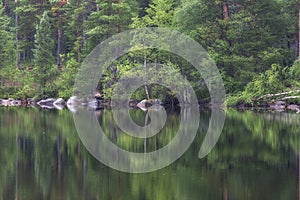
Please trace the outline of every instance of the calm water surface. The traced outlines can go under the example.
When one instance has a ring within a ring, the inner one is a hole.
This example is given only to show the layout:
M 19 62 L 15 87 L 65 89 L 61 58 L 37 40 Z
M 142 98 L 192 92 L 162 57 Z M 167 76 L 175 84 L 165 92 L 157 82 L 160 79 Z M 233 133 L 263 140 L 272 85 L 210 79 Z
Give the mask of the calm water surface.
M 112 200 L 116 199 L 125 200 L 159 200 L 238 199 L 273 199 L 284 199 L 288 200 L 299 199 L 300 178 L 299 173 L 299 127 L 300 115 L 289 113 L 279 113 L 227 110 L 225 125 L 221 136 L 217 144 L 210 154 L 203 159 L 198 159 L 198 153 L 207 129 L 211 111 L 201 111 L 200 127 L 194 142 L 181 158 L 166 168 L 154 172 L 143 174 L 130 174 L 117 171 L 104 166 L 91 156 L 82 144 L 76 132 L 72 114 L 67 110 L 60 111 L 19 108 L 5 108 L 1 107 L 0 115 L 0 198 L 6 200 L 14 199 L 23 200 L 61 199 L 80 200 Z M 122 148 L 135 152 L 153 151 L 166 145 L 175 135 L 180 121 L 178 112 L 169 112 L 167 122 L 162 133 L 146 140 L 147 149 L 144 145 L 145 141 L 141 139 L 134 139 L 122 133 L 114 140 L 117 131 L 110 110 L 103 110 L 96 113 L 103 128 L 109 138 Z M 146 114 L 140 110 L 133 110 L 129 113 L 137 123 L 143 124 Z

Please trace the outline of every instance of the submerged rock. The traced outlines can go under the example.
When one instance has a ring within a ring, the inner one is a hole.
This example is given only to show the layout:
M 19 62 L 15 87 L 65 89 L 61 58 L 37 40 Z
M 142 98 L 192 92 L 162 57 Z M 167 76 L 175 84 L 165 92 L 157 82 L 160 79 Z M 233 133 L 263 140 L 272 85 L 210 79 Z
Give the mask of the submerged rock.
M 275 101 L 275 102 L 270 104 L 269 106 L 270 108 L 275 110 L 280 111 L 284 110 L 286 107 L 286 102 L 282 101 Z
M 37 104 L 40 106 L 52 106 L 53 108 L 53 103 L 57 100 L 54 98 L 47 98 L 49 99 L 44 99 L 39 101 Z
M 36 105 L 36 100 L 33 98 L 28 98 L 26 99 L 27 105 Z
M 9 106 L 10 105 L 10 101 L 6 99 L 2 99 L 4 100 L 1 100 L 1 105 L 5 106 Z
M 4 99 L 1 101 L 1 105 L 6 106 L 12 106 L 12 104 L 14 100 L 15 99 L 10 98 L 8 99 Z
M 21 106 L 22 105 L 22 101 L 20 100 L 13 100 L 12 102 L 11 100 L 11 105 L 9 106 Z
M 59 105 L 64 106 L 65 104 L 65 103 L 64 99 L 60 98 L 59 98 L 55 101 L 54 101 L 53 105 L 56 106 L 54 105 L 58 106 Z
M 294 110 L 298 111 L 300 108 L 298 105 L 292 104 L 290 105 L 289 106 L 288 104 L 287 109 Z
M 90 101 L 89 101 L 87 105 L 88 105 L 88 107 L 96 109 L 97 107 L 98 109 L 98 105 L 99 105 L 97 100 L 95 99 Z
M 41 108 L 46 109 L 54 109 L 56 107 L 53 105 L 39 105 Z
M 137 107 L 141 108 L 142 110 L 147 109 L 147 108 L 152 106 L 153 105 L 151 101 L 149 100 L 143 99 L 145 100 L 140 101 L 137 105 Z
M 161 103 L 163 102 L 159 99 L 155 99 L 151 100 L 152 104 L 159 105 L 163 104 Z
M 20 100 L 16 100 L 14 99 L 11 98 L 7 99 L 0 99 L 0 105 L 7 106 L 20 106 L 22 105 L 22 101 Z
M 73 105 L 73 106 L 77 104 L 78 98 L 75 96 L 71 96 L 67 102 L 68 107 L 69 106 Z
M 300 113 L 300 106 L 299 105 L 291 104 L 292 105 L 288 105 L 287 108 L 287 109 L 292 110 L 297 112 L 295 113 Z
M 139 102 L 139 100 L 134 99 L 130 99 L 128 103 L 129 103 L 129 107 L 136 107 Z
M 75 106 L 71 105 L 68 105 L 67 103 L 67 107 L 72 113 L 76 113 L 77 112 L 77 108 Z
M 55 108 L 59 110 L 63 110 L 65 106 L 62 104 L 53 104 Z

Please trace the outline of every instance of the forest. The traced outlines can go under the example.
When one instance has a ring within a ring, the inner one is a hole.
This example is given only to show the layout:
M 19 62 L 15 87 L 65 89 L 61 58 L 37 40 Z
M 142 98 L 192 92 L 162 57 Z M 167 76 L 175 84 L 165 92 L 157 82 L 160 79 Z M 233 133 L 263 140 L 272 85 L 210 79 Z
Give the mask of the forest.
M 0 98 L 19 98 L 17 99 L 55 97 L 68 98 L 72 96 L 74 80 L 83 60 L 99 43 L 116 34 L 126 30 L 145 27 L 164 27 L 176 30 L 189 36 L 204 47 L 216 64 L 223 78 L 227 96 L 226 105 L 252 104 L 256 100 L 278 94 L 289 94 L 293 103 L 300 104 L 300 71 L 299 62 L 300 54 L 299 50 L 300 4 L 299 0 L 86 0 L 2 0 L 0 7 Z M 104 77 L 99 77 L 99 84 L 95 93 L 99 94 L 106 99 L 110 99 L 112 90 L 119 77 L 127 73 L 133 67 L 146 61 L 174 67 L 187 77 L 194 89 L 200 101 L 209 101 L 209 95 L 201 77 L 191 69 L 190 64 L 167 52 L 156 50 L 141 52 L 134 52 L 124 56 L 114 64 L 111 70 L 107 70 Z M 145 93 L 143 89 L 137 91 L 133 97 L 137 99 L 150 98 L 157 98 L 167 101 L 175 98 L 173 92 L 155 85 L 150 85 L 150 95 Z M 172 81 L 171 74 L 168 78 Z

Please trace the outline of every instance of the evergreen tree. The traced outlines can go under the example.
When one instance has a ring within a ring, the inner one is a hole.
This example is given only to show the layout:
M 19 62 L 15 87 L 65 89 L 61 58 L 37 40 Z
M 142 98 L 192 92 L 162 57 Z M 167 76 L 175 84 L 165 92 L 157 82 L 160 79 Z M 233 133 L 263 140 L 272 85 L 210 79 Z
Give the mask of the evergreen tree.
M 5 65 L 10 65 L 14 62 L 12 56 L 10 56 L 14 54 L 11 54 L 13 50 L 13 41 L 11 32 L 9 25 L 10 21 L 9 17 L 5 15 L 5 10 L 1 3 L 0 5 L 0 67 L 2 67 Z
M 279 80 L 290 79 L 289 84 L 284 84 L 284 88 L 297 88 L 295 76 L 284 76 L 271 66 L 279 66 L 286 71 L 294 71 L 297 65 L 293 62 L 299 59 L 300 54 L 299 47 L 299 0 L 158 0 L 67 0 L 20 0 L 12 1 L 4 0 L 0 6 L 0 76 L 4 82 L 3 77 L 13 74 L 18 74 L 17 78 L 4 79 L 6 84 L 17 83 L 19 88 L 13 91 L 28 91 L 22 89 L 22 85 L 31 88 L 33 84 L 39 84 L 40 89 L 44 87 L 43 94 L 50 93 L 55 94 L 59 89 L 48 83 L 52 81 L 56 72 L 55 65 L 71 69 L 61 70 L 59 86 L 63 90 L 64 96 L 69 95 L 68 88 L 77 68 L 88 53 L 97 45 L 109 37 L 130 28 L 155 27 L 170 27 L 189 35 L 203 46 L 215 61 L 221 72 L 228 94 L 238 93 L 246 89 L 248 83 L 260 80 L 257 75 L 265 74 L 272 78 L 270 74 L 274 73 Z M 148 49 L 142 52 L 133 51 L 122 57 L 123 65 L 115 62 L 108 73 L 106 83 L 112 83 L 119 74 L 127 70 L 126 66 L 134 66 L 138 64 L 157 63 L 162 64 L 171 63 L 197 88 L 201 88 L 198 74 L 193 72 L 191 66 L 180 58 L 163 51 L 154 49 Z M 12 64 L 18 66 L 21 70 L 11 69 Z M 106 89 L 110 90 L 113 84 L 106 84 Z M 25 74 L 35 74 L 36 81 L 31 77 Z M 3 85 L 0 86 L 7 91 L 12 89 Z M 32 71 L 23 71 L 32 69 L 33 63 L 35 67 Z M 135 37 L 143 37 L 143 33 Z M 105 86 L 105 80 L 100 83 Z M 22 78 L 17 79 L 20 73 Z M 116 49 L 115 56 L 119 53 Z M 69 80 L 67 84 L 63 80 Z M 271 91 L 267 89 L 260 91 Z M 252 92 L 248 88 L 248 93 Z
M 27 65 L 32 65 L 33 54 L 34 44 L 34 36 L 36 32 L 36 25 L 38 24 L 41 17 L 44 11 L 45 10 L 49 9 L 48 4 L 44 2 L 25 0 L 19 0 L 17 3 L 15 19 L 16 27 L 16 38 L 18 46 L 19 66 L 19 67 L 23 68 Z
M 123 31 L 128 29 L 133 17 L 137 15 L 137 5 L 136 1 L 130 0 L 118 0 L 114 1 L 108 0 L 96 0 L 96 5 L 93 12 L 89 16 L 86 22 L 87 26 L 86 32 L 88 37 L 88 51 L 90 51 L 97 45 L 109 37 L 115 34 Z
M 37 27 L 37 32 L 35 36 L 35 43 L 34 58 L 35 70 L 36 68 L 37 81 L 40 83 L 42 95 L 46 95 L 46 85 L 49 80 L 53 77 L 53 65 L 55 62 L 54 55 L 53 57 L 54 45 L 53 38 L 51 38 L 52 29 L 51 28 L 50 19 L 46 10 L 43 14 L 39 24 Z
M 287 31 L 290 27 L 288 23 L 288 19 L 284 17 L 287 11 L 282 8 L 278 2 L 274 0 L 254 1 L 247 0 L 229 1 L 221 1 L 201 0 L 199 1 L 183 1 L 175 13 L 174 22 L 176 28 L 188 34 L 195 39 L 207 49 L 222 73 L 226 86 L 227 92 L 231 93 L 242 90 L 247 83 L 252 80 L 253 76 L 257 73 L 261 73 L 269 69 L 272 64 L 279 64 L 284 65 L 292 63 L 291 52 L 287 44 L 289 35 Z
M 66 14 L 65 13 L 67 24 L 66 22 L 65 31 L 65 37 L 67 49 L 65 46 L 64 51 L 67 53 L 72 53 L 75 57 L 76 61 L 80 63 L 84 57 L 84 50 L 86 46 L 86 43 L 87 37 L 85 32 L 86 28 L 86 24 L 85 22 L 89 13 L 91 12 L 91 7 L 93 7 L 91 3 L 87 1 L 81 0 L 73 0 L 75 1 L 71 1 L 65 6 Z

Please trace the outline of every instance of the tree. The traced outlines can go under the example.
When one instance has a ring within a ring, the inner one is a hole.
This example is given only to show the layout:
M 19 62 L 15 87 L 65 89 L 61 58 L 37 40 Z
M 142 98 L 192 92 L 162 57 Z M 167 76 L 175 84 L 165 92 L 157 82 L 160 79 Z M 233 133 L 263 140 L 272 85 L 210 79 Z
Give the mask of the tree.
M 63 40 L 63 29 L 66 17 L 65 15 L 66 13 L 64 8 L 62 7 L 68 2 L 65 0 L 63 0 L 58 2 L 54 2 L 53 1 L 54 5 L 52 8 L 52 16 L 54 17 L 55 23 L 55 29 L 57 30 L 56 35 L 57 35 L 56 46 L 56 62 L 57 68 L 60 68 L 62 65 L 62 59 L 61 59 Z
M 175 3 L 171 0 L 153 0 L 149 2 L 149 6 L 146 10 L 144 16 L 140 17 L 138 16 L 134 17 L 131 26 L 132 28 L 155 27 L 161 27 L 172 28 L 172 19 L 173 19 Z M 130 55 L 132 58 L 128 60 L 135 60 L 135 61 L 143 64 L 144 76 L 149 76 L 147 71 L 152 70 L 147 68 L 147 63 L 151 62 L 156 64 L 161 63 L 165 63 L 170 60 L 170 54 L 159 50 L 154 51 L 150 49 L 148 50 L 144 50 L 139 52 L 135 52 Z M 144 87 L 147 99 L 152 98 L 152 93 L 154 89 L 150 84 L 145 83 Z M 143 33 L 135 36 L 137 38 L 144 38 Z M 162 91 L 163 89 L 159 86 L 155 91 Z M 134 49 L 137 47 L 133 47 L 133 51 Z M 135 66 L 132 63 L 131 66 Z M 157 94 L 155 98 L 158 98 Z M 170 64 L 172 63 L 167 63 Z M 155 92 L 158 93 L 160 92 Z
M 18 67 L 23 69 L 27 66 L 32 66 L 33 53 L 34 45 L 34 36 L 36 32 L 36 26 L 39 22 L 40 18 L 45 10 L 48 9 L 48 5 L 45 3 L 37 1 L 32 2 L 31 0 L 16 0 L 15 17 L 15 32 L 17 52 L 18 57 L 16 62 L 17 62 Z
M 146 9 L 146 13 L 148 13 L 143 17 L 141 19 L 144 23 L 144 24 L 148 26 L 167 27 L 171 27 L 172 25 L 172 21 L 174 13 L 174 9 L 175 5 L 174 1 L 170 0 L 152 0 L 149 6 L 150 7 Z
M 68 52 L 66 53 L 70 53 L 74 54 L 75 58 L 78 63 L 80 63 L 84 57 L 84 50 L 86 46 L 87 40 L 86 29 L 86 25 L 85 20 L 86 22 L 87 17 L 91 11 L 92 4 L 90 2 L 81 0 L 74 0 L 76 1 L 71 1 L 65 6 L 66 14 L 66 21 L 68 22 L 65 28 L 65 34 L 67 47 L 70 47 L 63 49 Z
M 91 13 L 86 21 L 87 27 L 86 33 L 88 37 L 87 40 L 87 46 L 88 52 L 92 50 L 96 45 L 113 35 L 120 32 L 128 29 L 133 17 L 137 15 L 137 5 L 135 1 L 131 0 L 124 0 L 120 1 L 118 0 L 114 1 L 108 0 L 96 0 L 96 4 L 95 11 Z
M 299 0 L 298 10 L 298 14 L 299 18 L 298 21 L 298 58 L 300 63 L 300 2 Z
M 11 55 L 14 55 L 12 54 L 11 54 L 13 50 L 13 41 L 12 34 L 9 32 L 11 31 L 9 25 L 10 21 L 9 17 L 5 15 L 5 10 L 1 3 L 0 6 L 0 67 L 2 67 L 6 65 L 11 64 L 14 62 Z
M 137 5 L 136 1 L 130 0 L 118 0 L 114 1 L 108 0 L 96 0 L 96 4 L 95 9 L 88 17 L 86 21 L 87 28 L 86 32 L 87 38 L 86 53 L 88 53 L 97 45 L 108 38 L 116 34 L 129 29 L 133 17 L 137 15 Z M 114 80 L 117 75 L 117 69 L 116 65 L 112 65 L 110 69 L 107 72 L 106 77 L 109 77 L 110 82 L 107 86 L 110 87 L 110 83 L 116 81 Z M 114 57 L 116 58 L 120 55 L 117 47 L 114 52 Z M 101 81 L 99 88 L 103 89 L 104 87 Z
M 42 96 L 46 96 L 46 85 L 49 80 L 53 77 L 54 73 L 53 69 L 53 65 L 55 60 L 53 54 L 54 48 L 54 44 L 51 36 L 51 32 L 52 28 L 51 29 L 50 19 L 46 10 L 43 14 L 39 24 L 37 27 L 37 32 L 35 36 L 34 62 L 36 71 L 37 80 L 39 83 L 41 88 Z
M 215 61 L 223 76 L 227 92 L 232 93 L 243 90 L 249 81 L 250 82 L 256 73 L 261 73 L 269 69 L 272 64 L 276 64 L 285 65 L 293 63 L 292 54 L 291 50 L 288 46 L 288 31 L 290 28 L 288 16 L 293 16 L 287 14 L 287 9 L 278 2 L 274 0 L 256 1 L 243 0 L 235 1 L 221 1 L 201 0 L 199 1 L 183 1 L 179 7 L 175 12 L 174 21 L 175 26 L 181 31 L 183 31 L 200 43 L 210 54 Z
M 19 41 L 18 36 L 19 22 L 18 17 L 19 19 L 18 12 L 18 0 L 16 0 L 15 3 L 16 7 L 15 14 L 15 29 L 16 33 L 15 31 L 16 48 L 16 67 L 19 68 L 19 62 L 20 58 L 19 49 Z

